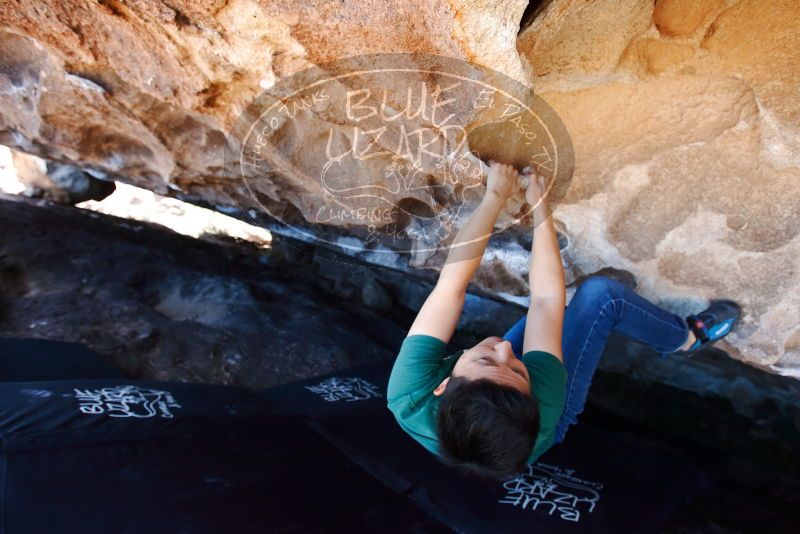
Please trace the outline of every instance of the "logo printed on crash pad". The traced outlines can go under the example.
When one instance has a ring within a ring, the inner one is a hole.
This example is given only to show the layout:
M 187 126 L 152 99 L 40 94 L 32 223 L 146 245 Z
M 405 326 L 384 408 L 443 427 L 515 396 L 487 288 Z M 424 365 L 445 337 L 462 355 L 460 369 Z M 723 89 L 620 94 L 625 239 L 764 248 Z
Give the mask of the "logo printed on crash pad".
M 159 416 L 163 418 L 170 418 L 174 417 L 171 410 L 181 407 L 175 400 L 170 392 L 166 391 L 140 387 L 133 385 L 125 385 L 92 390 L 85 390 L 75 389 L 75 397 L 79 404 L 79 409 L 83 414 L 96 415 L 105 414 L 111 417 L 149 418 Z
M 599 500 L 603 484 L 574 477 L 574 470 L 562 468 L 541 462 L 526 466 L 527 470 L 518 474 L 503 484 L 506 494 L 498 503 L 507 504 L 526 510 L 542 512 L 566 521 L 578 522 L 581 518 L 581 513 L 592 513 Z
M 321 396 L 324 400 L 329 402 L 344 401 L 348 402 L 371 399 L 370 398 L 382 397 L 377 387 L 367 381 L 360 378 L 338 378 L 334 377 L 323 381 L 315 386 L 306 386 L 306 389 Z

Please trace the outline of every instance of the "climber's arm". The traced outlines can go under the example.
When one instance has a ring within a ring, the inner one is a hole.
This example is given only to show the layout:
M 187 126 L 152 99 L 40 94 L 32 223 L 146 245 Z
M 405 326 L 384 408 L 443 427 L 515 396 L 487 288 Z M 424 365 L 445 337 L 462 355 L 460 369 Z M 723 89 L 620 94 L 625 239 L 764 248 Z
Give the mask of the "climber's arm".
M 496 221 L 516 181 L 517 173 L 511 166 L 494 163 L 490 168 L 487 180 L 487 192 L 464 226 L 458 233 L 450 246 L 450 250 L 435 287 L 423 305 L 409 331 L 408 335 L 425 334 L 449 343 L 462 311 L 468 285 L 479 265 Z
M 535 226 L 529 274 L 529 282 L 531 293 L 531 302 L 528 312 L 523 341 L 523 354 L 533 349 L 549 352 L 562 361 L 562 334 L 566 297 L 564 273 L 557 236 L 545 194 L 547 184 L 542 176 L 532 175 L 526 196 L 531 205 L 538 205 L 534 213 Z
M 488 192 L 465 225 L 459 232 L 451 245 L 450 250 L 435 287 L 424 303 L 410 329 L 408 335 L 425 334 L 447 342 L 451 339 L 463 308 L 467 288 L 480 262 L 494 224 L 502 206 L 501 200 Z

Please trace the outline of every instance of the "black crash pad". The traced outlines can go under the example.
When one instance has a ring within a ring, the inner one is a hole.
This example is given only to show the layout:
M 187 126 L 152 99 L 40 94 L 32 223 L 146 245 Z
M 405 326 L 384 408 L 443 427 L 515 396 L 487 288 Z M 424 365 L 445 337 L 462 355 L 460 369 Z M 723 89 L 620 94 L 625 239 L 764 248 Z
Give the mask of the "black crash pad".
M 125 378 L 124 374 L 98 354 L 80 344 L 41 339 L 0 337 L 0 382 L 21 381 L 65 380 L 108 378 Z
M 456 530 L 475 532 L 653 532 L 658 530 L 684 501 L 707 490 L 708 481 L 698 468 L 656 450 L 632 444 L 600 430 L 581 425 L 571 427 L 565 442 L 554 447 L 524 472 L 504 483 L 484 482 L 461 476 L 441 463 L 400 429 L 385 404 L 385 391 L 391 364 L 376 364 L 263 391 L 261 395 L 288 411 L 307 417 L 314 428 L 374 475 L 390 484 L 395 490 L 408 495 L 421 507 Z
M 647 532 L 658 531 L 679 505 L 703 489 L 703 473 L 689 464 L 584 425 L 571 428 L 567 441 L 551 450 L 525 472 L 501 484 L 462 477 L 438 461 L 398 428 L 384 401 L 391 361 L 257 392 L 232 387 L 120 379 L 112 376 L 86 379 L 81 364 L 83 357 L 56 344 L 50 346 L 59 363 L 38 381 L 0 382 L 0 533 L 57 532 L 327 532 L 331 531 L 428 532 Z M 12 380 L 36 374 L 36 358 L 25 358 Z M 73 379 L 47 380 L 54 375 Z
M 237 388 L 194 384 L 103 379 L 93 380 L 0 383 L 0 519 L 0 533 L 93 533 L 318 532 L 323 531 L 388 532 L 408 531 L 447 532 L 443 526 L 359 467 L 295 416 L 285 414 L 249 392 Z

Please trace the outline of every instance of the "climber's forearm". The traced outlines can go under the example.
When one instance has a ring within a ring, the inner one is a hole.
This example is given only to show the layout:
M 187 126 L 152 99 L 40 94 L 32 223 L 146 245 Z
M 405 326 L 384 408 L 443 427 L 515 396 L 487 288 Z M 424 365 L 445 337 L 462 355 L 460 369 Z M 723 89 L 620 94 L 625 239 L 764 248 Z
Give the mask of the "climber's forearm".
M 529 275 L 531 302 L 545 300 L 555 304 L 558 309 L 563 309 L 566 299 L 564 270 L 563 269 L 557 235 L 552 219 L 549 214 L 535 227 L 533 242 Z
M 451 288 L 464 293 L 480 264 L 495 223 L 505 202 L 501 196 L 488 192 L 453 240 L 448 256 L 440 273 L 437 285 Z

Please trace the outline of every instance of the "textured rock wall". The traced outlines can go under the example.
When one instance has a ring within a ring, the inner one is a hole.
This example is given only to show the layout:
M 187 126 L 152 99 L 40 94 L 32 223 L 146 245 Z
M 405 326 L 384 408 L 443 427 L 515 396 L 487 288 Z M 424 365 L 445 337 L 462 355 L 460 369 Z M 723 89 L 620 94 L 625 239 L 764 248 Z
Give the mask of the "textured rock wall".
M 56 203 L 73 205 L 90 200 L 102 200 L 114 192 L 116 182 L 96 179 L 78 167 L 53 162 L 49 163 L 39 157 L 26 153 L 14 151 L 12 155 L 13 165 L 17 181 L 25 186 L 23 193 L 25 196 L 43 198 Z
M 536 90 L 560 113 L 575 143 L 576 171 L 569 194 L 557 213 L 573 237 L 569 254 L 572 264 L 588 272 L 609 264 L 634 274 L 645 294 L 684 301 L 672 303 L 677 309 L 701 297 L 727 296 L 744 303 L 747 316 L 731 340 L 738 357 L 797 376 L 800 372 L 800 102 L 800 29 L 800 3 L 793 1 L 660 0 L 656 2 L 603 0 L 597 2 L 553 1 L 519 37 L 518 49 L 534 65 Z
M 788 374 L 800 375 L 800 159 L 799 5 L 796 0 L 550 0 L 518 35 L 526 1 L 419 0 L 408 2 L 377 1 L 158 0 L 13 0 L 0 3 L 0 143 L 58 161 L 77 164 L 112 178 L 212 205 L 260 211 L 251 195 L 225 181 L 223 153 L 227 133 L 252 99 L 292 73 L 341 57 L 374 52 L 424 52 L 475 61 L 530 85 L 560 114 L 574 143 L 575 173 L 567 196 L 555 212 L 563 235 L 564 255 L 570 283 L 605 268 L 628 272 L 642 293 L 679 312 L 698 311 L 709 297 L 731 297 L 743 303 L 747 316 L 726 347 L 735 357 Z M 497 237 L 477 278 L 479 286 L 507 296 L 524 295 L 527 264 L 525 229 Z M 286 163 L 268 176 L 271 198 L 308 219 L 321 200 Z M 281 157 L 292 163 L 324 150 L 324 142 L 312 139 Z M 444 254 L 413 253 L 410 265 L 437 267 Z M 344 235 L 353 221 L 331 221 Z M 446 204 L 455 194 L 451 190 L 433 201 Z

